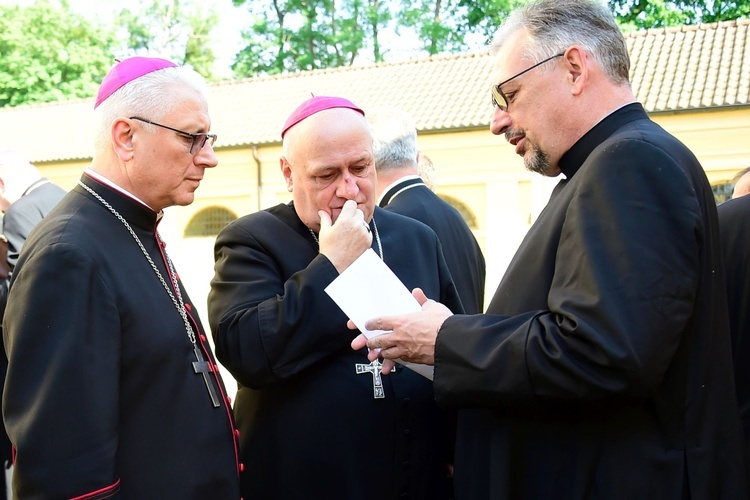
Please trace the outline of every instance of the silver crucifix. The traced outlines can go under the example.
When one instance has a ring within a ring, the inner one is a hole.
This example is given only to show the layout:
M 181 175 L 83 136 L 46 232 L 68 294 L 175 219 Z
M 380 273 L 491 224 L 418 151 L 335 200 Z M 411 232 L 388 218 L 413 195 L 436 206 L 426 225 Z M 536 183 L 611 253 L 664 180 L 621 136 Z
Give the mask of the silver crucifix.
M 368 364 L 355 364 L 356 374 L 371 373 L 373 377 L 373 381 L 374 399 L 380 399 L 385 398 L 385 396 L 381 374 L 382 363 L 377 359 Z

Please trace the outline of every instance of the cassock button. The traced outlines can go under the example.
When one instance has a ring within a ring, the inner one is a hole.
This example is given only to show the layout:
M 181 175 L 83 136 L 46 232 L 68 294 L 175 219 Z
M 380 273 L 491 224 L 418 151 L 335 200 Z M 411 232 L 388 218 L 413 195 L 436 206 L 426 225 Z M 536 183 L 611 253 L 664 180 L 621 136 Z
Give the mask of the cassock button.
M 205 335 L 201 334 L 199 337 L 202 342 L 206 342 L 207 339 Z
M 231 405 L 232 399 L 230 396 L 227 396 L 225 399 L 227 404 L 230 405 Z
M 240 430 L 239 429 L 235 429 L 234 432 L 236 438 L 239 438 L 240 434 Z
M 166 242 L 164 241 L 160 241 L 160 244 L 163 249 L 166 248 Z
M 245 468 L 245 465 L 242 463 L 240 463 L 239 466 L 240 472 L 244 472 Z
M 190 312 L 192 310 L 192 306 L 190 304 L 186 303 L 184 304 L 186 311 Z

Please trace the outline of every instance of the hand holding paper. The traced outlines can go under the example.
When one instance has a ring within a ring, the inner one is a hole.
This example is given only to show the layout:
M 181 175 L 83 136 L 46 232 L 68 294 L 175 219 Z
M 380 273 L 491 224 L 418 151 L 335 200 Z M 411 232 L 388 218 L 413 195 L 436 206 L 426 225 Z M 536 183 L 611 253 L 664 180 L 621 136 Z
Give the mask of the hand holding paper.
M 422 306 L 419 312 L 393 316 L 383 316 L 366 321 L 367 329 L 377 329 L 391 332 L 368 339 L 367 346 L 372 349 L 378 349 L 383 359 L 394 359 L 429 365 L 434 365 L 434 356 L 437 333 L 441 325 L 453 313 L 447 308 L 441 304 L 427 298 L 421 290 L 417 288 L 413 292 L 415 299 Z
M 425 365 L 434 363 L 434 346 L 438 328 L 446 318 L 452 314 L 445 306 L 428 299 L 419 291 L 418 295 L 425 303 L 421 305 L 376 254 L 370 248 L 325 289 L 368 340 L 367 345 L 371 348 L 383 348 L 382 354 L 385 359 L 393 359 L 432 379 L 432 368 Z M 370 353 L 373 358 L 378 353 Z

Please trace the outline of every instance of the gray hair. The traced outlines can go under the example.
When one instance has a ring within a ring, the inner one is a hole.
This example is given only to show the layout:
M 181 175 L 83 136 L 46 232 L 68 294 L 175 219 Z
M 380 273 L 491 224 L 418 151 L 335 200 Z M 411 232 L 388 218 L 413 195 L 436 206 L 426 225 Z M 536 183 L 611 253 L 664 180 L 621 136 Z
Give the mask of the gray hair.
M 112 123 L 119 117 L 139 116 L 157 122 L 167 114 L 174 110 L 177 102 L 170 98 L 169 88 L 173 86 L 187 86 L 194 89 L 205 97 L 208 89 L 205 79 L 199 74 L 189 67 L 167 67 L 144 75 L 126 84 L 113 93 L 95 109 L 95 151 L 102 151 L 110 146 L 110 131 Z M 152 128 L 155 126 L 143 123 L 144 127 Z
M 749 173 L 750 173 L 750 167 L 746 167 L 736 173 L 732 180 L 732 183 L 735 184 L 745 175 Z
M 0 176 L 5 186 L 5 191 L 4 195 L 7 200 L 12 203 L 21 198 L 24 191 L 33 183 L 42 177 L 36 166 L 31 163 L 28 158 L 17 151 L 13 150 L 0 151 Z
M 525 56 L 537 62 L 568 49 L 572 45 L 582 46 L 602 68 L 609 79 L 618 84 L 629 84 L 630 59 L 624 38 L 607 4 L 598 0 L 535 0 L 512 12 L 497 31 L 490 46 L 491 52 L 496 53 L 509 36 L 520 29 L 524 29 L 529 38 Z
M 396 108 L 388 107 L 369 109 L 366 116 L 369 123 L 373 139 L 373 153 L 376 169 L 382 171 L 409 165 L 416 167 L 418 154 L 417 141 L 417 132 L 413 119 L 404 111 Z

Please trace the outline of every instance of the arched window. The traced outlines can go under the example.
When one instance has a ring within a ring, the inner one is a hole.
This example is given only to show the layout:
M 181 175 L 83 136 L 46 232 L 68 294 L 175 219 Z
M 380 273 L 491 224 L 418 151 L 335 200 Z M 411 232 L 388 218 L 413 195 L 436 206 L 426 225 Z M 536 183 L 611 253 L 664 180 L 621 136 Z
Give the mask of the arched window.
M 225 208 L 218 206 L 211 206 L 200 211 L 193 216 L 187 226 L 184 233 L 184 237 L 198 237 L 215 236 L 228 224 L 237 218 L 237 215 Z
M 474 230 L 478 229 L 478 225 L 476 217 L 468 206 L 461 201 L 453 197 L 447 195 L 439 194 L 440 198 L 441 198 L 455 208 L 461 215 L 471 229 Z

